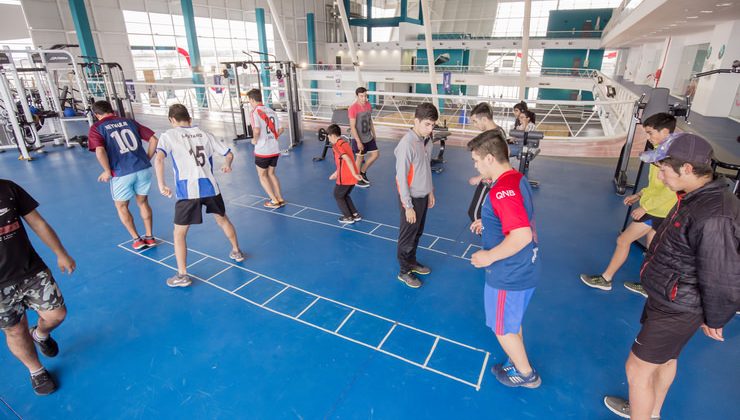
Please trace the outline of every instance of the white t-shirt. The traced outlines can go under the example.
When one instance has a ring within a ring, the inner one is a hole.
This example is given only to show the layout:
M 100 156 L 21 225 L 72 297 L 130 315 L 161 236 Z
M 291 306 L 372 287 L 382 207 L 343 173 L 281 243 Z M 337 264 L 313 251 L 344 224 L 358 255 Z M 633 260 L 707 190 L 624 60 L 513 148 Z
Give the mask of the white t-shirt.
M 194 199 L 215 196 L 221 193 L 213 173 L 213 156 L 215 152 L 225 156 L 230 152 L 229 148 L 219 141 L 211 134 L 196 127 L 178 127 L 167 130 L 159 139 L 157 150 L 164 152 L 167 156 L 171 157 L 174 171 L 176 199 Z
M 259 105 L 251 112 L 251 117 L 252 127 L 261 130 L 255 146 L 254 152 L 256 157 L 272 157 L 280 155 L 279 143 L 276 136 L 280 129 L 280 123 L 275 111 L 270 108 L 263 105 Z M 266 121 L 260 114 L 264 115 L 268 121 L 270 121 L 274 127 L 274 133 L 269 129 Z

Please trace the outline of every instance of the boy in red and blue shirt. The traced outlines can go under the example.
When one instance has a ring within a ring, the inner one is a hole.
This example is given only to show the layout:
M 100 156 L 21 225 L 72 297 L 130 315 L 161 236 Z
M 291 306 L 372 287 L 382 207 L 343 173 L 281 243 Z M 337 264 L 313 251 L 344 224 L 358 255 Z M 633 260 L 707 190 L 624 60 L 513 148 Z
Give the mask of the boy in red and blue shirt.
M 327 129 L 328 138 L 332 145 L 335 164 L 337 169 L 328 179 L 336 180 L 334 191 L 334 197 L 342 213 L 342 217 L 337 220 L 342 224 L 350 224 L 361 220 L 361 216 L 356 209 L 349 195 L 359 180 L 362 180 L 353 157 L 353 152 L 350 145 L 341 135 L 341 130 L 338 125 L 332 124 Z
M 524 345 L 521 326 L 524 314 L 539 280 L 539 266 L 538 249 L 531 189 L 527 178 L 510 166 L 507 143 L 499 131 L 491 130 L 482 133 L 468 143 L 475 166 L 482 176 L 493 180 L 493 184 L 482 209 L 482 249 L 471 256 L 471 263 L 478 268 L 485 268 L 485 280 L 484 297 L 487 326 L 492 329 L 509 359 L 504 363 L 493 365 L 492 372 L 501 383 L 510 387 L 537 388 L 541 383 L 540 376 L 530 364 Z
M 151 184 L 151 158 L 155 152 L 158 140 L 153 131 L 135 121 L 117 116 L 108 101 L 96 101 L 91 108 L 98 120 L 88 131 L 88 149 L 94 153 L 103 170 L 97 179 L 101 182 L 110 182 L 111 194 L 121 221 L 133 239 L 132 248 L 137 249 L 155 246 L 156 241 L 152 234 L 152 211 L 148 201 L 148 194 Z M 141 237 L 136 229 L 133 217 L 128 208 L 129 201 L 135 197 L 140 210 L 140 214 L 145 226 L 145 236 Z M 148 148 L 144 147 L 143 141 L 148 141 Z

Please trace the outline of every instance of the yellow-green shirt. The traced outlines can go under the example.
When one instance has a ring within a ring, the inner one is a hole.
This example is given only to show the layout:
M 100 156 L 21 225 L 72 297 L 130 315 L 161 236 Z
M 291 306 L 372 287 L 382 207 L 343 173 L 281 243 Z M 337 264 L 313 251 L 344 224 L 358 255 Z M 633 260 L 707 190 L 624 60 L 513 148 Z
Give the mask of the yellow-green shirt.
M 675 192 L 666 187 L 664 183 L 658 179 L 659 168 L 654 165 L 649 165 L 649 178 L 648 185 L 640 191 L 641 195 L 640 206 L 645 209 L 647 213 L 653 216 L 664 218 L 675 205 L 677 201 L 677 196 Z

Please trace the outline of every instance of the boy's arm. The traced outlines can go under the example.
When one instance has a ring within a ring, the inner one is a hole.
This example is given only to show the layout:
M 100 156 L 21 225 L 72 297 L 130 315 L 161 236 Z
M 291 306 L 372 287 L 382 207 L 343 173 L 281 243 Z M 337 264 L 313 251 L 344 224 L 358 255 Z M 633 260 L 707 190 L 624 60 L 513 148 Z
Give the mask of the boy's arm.
M 23 216 L 24 220 L 42 241 L 54 252 L 57 257 L 57 262 L 58 266 L 62 272 L 67 272 L 71 274 L 76 269 L 76 263 L 69 255 L 53 229 L 42 217 L 35 209 L 29 213 Z
M 167 186 L 164 180 L 164 160 L 166 156 L 165 152 L 158 148 L 156 155 L 154 166 L 159 189 L 161 194 L 167 197 L 172 197 L 172 192 Z
M 103 182 L 108 182 L 112 176 L 110 165 L 105 148 L 102 146 L 97 146 L 95 150 L 96 157 L 100 165 L 103 169 L 103 172 L 98 176 L 98 181 Z
M 233 152 L 229 151 L 225 156 L 225 160 L 224 164 L 221 169 L 222 173 L 227 173 L 231 172 L 231 167 L 234 157 L 234 156 Z
M 157 137 L 153 135 L 149 138 L 148 143 L 147 157 L 151 160 L 155 153 L 156 153 L 156 149 L 159 141 Z
M 523 227 L 512 230 L 499 245 L 489 250 L 481 250 L 476 252 L 471 259 L 471 263 L 478 268 L 486 267 L 497 261 L 503 260 L 512 256 L 519 252 L 531 242 L 533 237 L 531 227 Z
M 395 149 L 396 161 L 396 182 L 397 182 L 400 199 L 402 204 L 405 209 L 413 209 L 413 204 L 410 192 L 410 187 L 408 183 L 408 174 L 411 167 L 411 150 L 409 142 L 402 140 Z

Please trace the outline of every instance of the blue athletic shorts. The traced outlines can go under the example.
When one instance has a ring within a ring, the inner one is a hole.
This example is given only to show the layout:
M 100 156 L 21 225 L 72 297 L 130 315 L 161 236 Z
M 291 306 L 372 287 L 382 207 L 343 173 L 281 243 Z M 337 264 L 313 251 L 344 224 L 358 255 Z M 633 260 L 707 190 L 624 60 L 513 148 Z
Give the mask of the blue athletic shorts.
M 535 288 L 526 289 L 521 291 L 509 291 L 494 288 L 486 284 L 484 290 L 484 301 L 486 317 L 486 325 L 491 328 L 496 335 L 515 334 L 519 333 L 525 311 L 534 292 Z
M 151 170 L 148 168 L 124 176 L 111 178 L 110 183 L 111 194 L 114 201 L 128 201 L 132 199 L 134 195 L 146 196 L 149 192 L 151 184 Z

